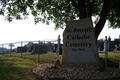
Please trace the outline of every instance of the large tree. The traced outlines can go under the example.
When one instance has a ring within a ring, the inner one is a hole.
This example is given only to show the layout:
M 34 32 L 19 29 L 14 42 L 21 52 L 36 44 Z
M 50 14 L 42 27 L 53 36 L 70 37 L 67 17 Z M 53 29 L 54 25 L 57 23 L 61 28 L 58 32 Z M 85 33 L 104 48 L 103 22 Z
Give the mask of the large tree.
M 0 3 L 0 14 L 4 16 L 5 16 L 6 20 L 10 21 L 11 23 L 12 19 L 23 19 L 27 18 L 28 15 L 31 14 L 35 17 L 34 19 L 35 23 L 41 22 L 40 21 L 44 23 L 49 24 L 50 20 L 56 25 L 56 29 L 59 28 L 63 28 L 68 21 L 73 20 L 77 18 L 81 19 L 83 18 L 92 17 L 92 16 L 96 17 L 95 24 L 96 24 L 94 28 L 95 32 L 96 38 L 97 39 L 99 35 L 103 28 L 106 21 L 107 19 L 109 22 L 109 26 L 107 27 L 118 28 L 119 28 L 120 20 L 120 8 L 119 3 L 120 5 L 120 0 L 1 0 Z

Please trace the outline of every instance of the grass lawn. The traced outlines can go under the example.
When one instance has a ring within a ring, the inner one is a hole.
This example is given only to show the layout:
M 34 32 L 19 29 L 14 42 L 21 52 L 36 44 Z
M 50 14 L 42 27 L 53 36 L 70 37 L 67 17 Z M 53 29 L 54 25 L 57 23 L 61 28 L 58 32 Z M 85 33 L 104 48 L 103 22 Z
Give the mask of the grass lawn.
M 0 80 L 36 80 L 35 76 L 32 74 L 32 70 L 35 66 L 40 65 L 38 63 L 28 59 L 26 59 L 15 57 L 5 57 L 4 55 L 0 55 Z
M 107 63 L 108 67 L 114 67 L 118 68 L 119 67 L 120 59 L 120 53 L 116 53 L 108 52 L 107 57 L 107 61 L 108 65 Z M 103 59 L 105 58 L 105 53 L 99 53 L 99 57 Z
M 38 56 L 37 54 L 31 55 L 28 53 L 23 53 L 22 55 L 22 59 L 21 57 L 21 53 L 13 53 L 11 58 L 10 55 L 11 54 L 0 55 L 0 80 L 36 80 L 36 76 L 32 73 L 32 70 L 35 66 L 39 65 L 38 60 Z M 51 63 L 57 59 L 57 57 L 56 53 L 49 53 L 45 54 L 40 54 L 40 64 L 47 63 Z M 60 61 L 61 59 L 61 54 L 60 56 Z M 42 80 L 43 80 L 43 78 L 39 79 Z
M 53 60 L 54 62 L 57 58 L 57 57 L 56 53 L 52 53 L 48 52 L 49 53 L 40 54 L 40 61 L 41 65 L 43 63 L 53 63 Z M 32 55 L 28 53 L 22 53 L 22 58 L 32 60 L 36 62 L 38 62 L 38 54 L 32 54 Z M 21 53 L 12 53 L 12 57 L 21 57 Z M 9 54 L 5 54 L 6 57 L 7 55 L 7 57 L 11 55 Z M 59 56 L 59 57 L 61 61 L 62 55 Z
M 21 57 L 21 53 L 14 53 L 13 53 L 11 58 L 10 55 L 11 54 L 0 55 L 0 80 L 36 80 L 36 78 L 34 74 L 33 76 L 32 70 L 35 66 L 39 65 L 38 60 L 38 56 L 37 54 L 31 55 L 28 53 L 23 53 L 22 55 L 22 59 Z M 109 51 L 108 56 L 108 66 L 118 67 L 118 65 L 120 61 L 120 53 L 110 53 Z M 48 53 L 44 54 L 40 54 L 40 64 L 47 63 L 51 63 L 57 59 L 57 57 L 56 53 Z M 103 53 L 99 53 L 100 58 L 104 58 L 105 54 Z M 60 62 L 62 57 L 60 54 Z M 43 80 L 42 78 L 39 80 Z

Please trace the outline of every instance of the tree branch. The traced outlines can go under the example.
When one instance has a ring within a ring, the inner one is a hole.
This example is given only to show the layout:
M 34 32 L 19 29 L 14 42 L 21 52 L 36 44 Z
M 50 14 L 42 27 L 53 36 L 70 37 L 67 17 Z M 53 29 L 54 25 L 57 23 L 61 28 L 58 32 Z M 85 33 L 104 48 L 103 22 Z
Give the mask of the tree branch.
M 87 17 L 91 17 L 92 15 L 94 5 L 95 1 L 96 0 L 92 0 L 92 2 L 89 1 L 91 0 L 87 0 L 87 5 L 86 3 L 87 7 Z
M 104 2 L 100 16 L 100 19 L 96 25 L 94 29 L 95 31 L 96 39 L 96 41 L 98 37 L 103 28 L 106 21 L 109 9 L 109 8 L 111 1 L 112 0 L 104 0 Z
M 91 10 L 90 16 L 92 16 L 92 14 L 94 6 L 95 0 L 92 0 L 90 8 Z
M 86 8 L 85 1 L 86 0 L 78 0 L 78 9 L 80 13 L 79 19 L 86 18 L 87 16 Z
M 77 4 L 74 0 L 69 0 L 71 1 L 73 6 L 78 9 L 78 5 Z
M 87 0 L 87 17 L 91 17 L 90 14 L 91 13 L 90 6 L 90 0 Z

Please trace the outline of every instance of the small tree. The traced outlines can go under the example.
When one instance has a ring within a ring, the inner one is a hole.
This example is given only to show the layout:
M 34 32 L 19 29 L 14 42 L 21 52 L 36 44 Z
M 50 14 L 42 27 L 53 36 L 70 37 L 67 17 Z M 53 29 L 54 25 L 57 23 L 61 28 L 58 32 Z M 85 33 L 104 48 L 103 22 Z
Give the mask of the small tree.
M 26 47 L 28 49 L 32 46 L 33 42 L 30 42 L 27 44 L 23 46 Z

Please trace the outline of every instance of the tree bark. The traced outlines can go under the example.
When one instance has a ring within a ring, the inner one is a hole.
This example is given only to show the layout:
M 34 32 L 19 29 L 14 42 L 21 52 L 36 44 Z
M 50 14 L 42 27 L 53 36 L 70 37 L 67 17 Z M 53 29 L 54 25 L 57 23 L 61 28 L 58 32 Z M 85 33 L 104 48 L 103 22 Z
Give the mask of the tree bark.
M 91 0 L 87 0 L 87 5 L 86 3 L 87 7 L 87 17 L 91 17 L 92 15 L 94 5 L 95 1 L 96 0 L 92 0 L 92 2 L 89 1 Z
M 104 0 L 104 2 L 100 16 L 100 18 L 94 29 L 96 37 L 96 41 L 98 37 L 104 26 L 106 21 L 109 9 L 111 1 L 109 0 Z
M 93 8 L 95 1 L 96 0 L 92 0 L 92 2 L 89 1 L 91 0 L 87 0 L 86 4 L 85 1 L 86 0 L 78 0 L 78 4 L 76 8 L 78 8 L 80 14 L 79 19 L 90 17 L 92 16 Z M 75 2 L 74 1 L 74 3 L 75 3 Z
M 80 19 L 88 17 L 87 16 L 86 8 L 85 1 L 86 0 L 78 0 L 78 9 L 80 13 L 79 18 Z

